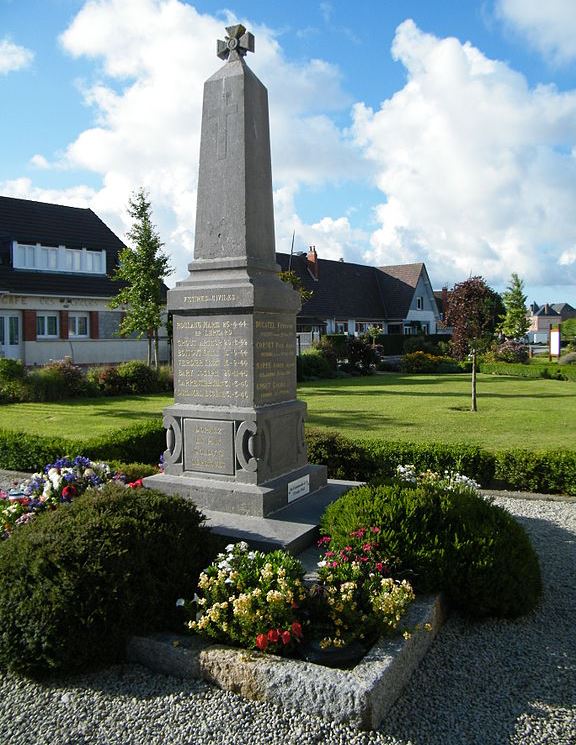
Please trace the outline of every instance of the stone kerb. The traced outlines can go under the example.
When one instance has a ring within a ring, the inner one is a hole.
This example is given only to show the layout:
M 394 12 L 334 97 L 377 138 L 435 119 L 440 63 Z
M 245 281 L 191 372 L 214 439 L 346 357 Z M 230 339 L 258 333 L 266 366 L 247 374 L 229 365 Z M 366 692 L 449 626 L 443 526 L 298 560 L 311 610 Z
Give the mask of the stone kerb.
M 183 677 L 198 678 L 253 700 L 270 702 L 287 709 L 297 709 L 333 721 L 350 723 L 362 729 L 374 729 L 378 727 L 432 643 L 445 618 L 446 610 L 441 596 L 429 596 L 416 599 L 405 617 L 405 626 L 415 630 L 407 640 L 400 635 L 381 638 L 354 668 L 347 670 L 333 669 L 300 660 L 288 659 L 256 652 L 209 644 L 197 637 L 162 634 L 132 638 L 128 645 L 128 660 L 145 665 L 156 672 Z M 424 628 L 425 623 L 430 625 L 430 631 Z

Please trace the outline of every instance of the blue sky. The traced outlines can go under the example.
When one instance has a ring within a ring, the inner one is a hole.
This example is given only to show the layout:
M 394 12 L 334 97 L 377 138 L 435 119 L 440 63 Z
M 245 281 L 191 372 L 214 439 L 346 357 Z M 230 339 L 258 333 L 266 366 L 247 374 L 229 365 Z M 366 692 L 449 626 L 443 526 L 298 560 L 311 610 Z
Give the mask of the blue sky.
M 150 190 L 156 222 L 176 269 L 171 281 L 185 277 L 193 246 L 202 82 L 220 66 L 214 44 L 231 22 L 241 21 L 256 35 L 256 53 L 247 61 L 269 90 L 275 202 L 277 249 L 288 251 L 293 229 L 299 251 L 314 243 L 321 257 L 381 265 L 425 261 L 435 288 L 480 274 L 501 291 L 514 271 L 524 279 L 529 302 L 576 302 L 576 7 L 573 0 L 360 0 L 271 2 L 264 0 L 238 2 L 163 0 L 0 0 L 1 194 L 92 207 L 122 238 L 129 227 L 125 210 L 130 191 L 142 185 Z

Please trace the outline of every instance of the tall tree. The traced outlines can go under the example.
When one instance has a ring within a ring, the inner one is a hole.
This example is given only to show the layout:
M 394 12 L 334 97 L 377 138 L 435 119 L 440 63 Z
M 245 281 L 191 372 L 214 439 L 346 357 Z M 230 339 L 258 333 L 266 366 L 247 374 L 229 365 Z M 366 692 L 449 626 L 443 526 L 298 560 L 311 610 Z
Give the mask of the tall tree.
M 162 250 L 163 244 L 155 226 L 151 221 L 151 204 L 146 191 L 142 188 L 132 193 L 129 201 L 128 212 L 133 221 L 132 227 L 127 234 L 131 247 L 124 247 L 119 253 L 119 264 L 112 278 L 127 283 L 109 303 L 113 309 L 125 304 L 126 312 L 121 322 L 119 331 L 122 336 L 136 333 L 140 338 L 146 333 L 148 341 L 148 364 L 151 365 L 154 357 L 154 365 L 158 367 L 158 330 L 162 322 L 161 314 L 163 303 L 162 280 L 172 272 L 168 257 Z
M 445 315 L 445 323 L 453 329 L 451 345 L 452 352 L 457 359 L 464 359 L 469 355 L 472 360 L 472 374 L 471 411 L 477 411 L 477 354 L 485 349 L 494 335 L 498 319 L 504 309 L 500 296 L 488 286 L 482 277 L 476 276 L 455 285 L 448 297 L 448 303 Z
M 506 290 L 502 295 L 502 299 L 506 310 L 505 314 L 501 319 L 499 330 L 509 339 L 518 340 L 525 336 L 530 326 L 530 322 L 527 316 L 526 302 L 527 298 L 524 294 L 524 283 L 519 278 L 516 273 L 512 273 L 510 283 Z

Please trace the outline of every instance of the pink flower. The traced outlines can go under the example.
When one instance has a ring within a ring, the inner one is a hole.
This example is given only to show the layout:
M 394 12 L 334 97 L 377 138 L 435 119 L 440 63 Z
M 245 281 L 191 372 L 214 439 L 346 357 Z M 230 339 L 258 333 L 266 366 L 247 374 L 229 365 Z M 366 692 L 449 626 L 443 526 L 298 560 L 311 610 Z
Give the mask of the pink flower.
M 368 552 L 372 549 L 372 544 L 368 543 L 364 543 L 362 547 L 363 551 Z
M 370 529 L 372 533 L 377 534 L 381 532 L 381 530 L 379 527 L 375 526 L 374 526 Z
M 350 537 L 363 538 L 364 536 L 366 531 L 363 527 L 359 529 L 350 533 Z
M 331 539 L 331 537 L 329 536 L 323 536 L 318 540 L 317 545 L 320 546 L 330 543 Z
M 265 650 L 267 648 L 268 644 L 268 640 L 266 634 L 259 634 L 256 638 L 256 644 L 257 648 L 261 650 Z

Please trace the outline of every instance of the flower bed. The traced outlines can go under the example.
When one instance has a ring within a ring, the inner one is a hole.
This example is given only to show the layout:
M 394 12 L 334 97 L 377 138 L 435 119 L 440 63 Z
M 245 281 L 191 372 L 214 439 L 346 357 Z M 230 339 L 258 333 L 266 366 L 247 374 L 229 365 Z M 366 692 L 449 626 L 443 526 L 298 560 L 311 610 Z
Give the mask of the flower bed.
M 75 458 L 63 457 L 45 466 L 41 472 L 35 473 L 30 478 L 7 492 L 0 489 L 0 538 L 5 539 L 9 537 L 15 527 L 29 523 L 41 512 L 55 509 L 64 504 L 70 503 L 73 499 L 85 492 L 88 487 L 98 488 L 112 479 L 126 484 L 123 474 L 114 472 L 107 463 L 95 462 L 84 456 L 76 456 Z M 141 479 L 125 485 L 131 487 L 142 486 Z

